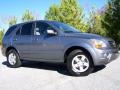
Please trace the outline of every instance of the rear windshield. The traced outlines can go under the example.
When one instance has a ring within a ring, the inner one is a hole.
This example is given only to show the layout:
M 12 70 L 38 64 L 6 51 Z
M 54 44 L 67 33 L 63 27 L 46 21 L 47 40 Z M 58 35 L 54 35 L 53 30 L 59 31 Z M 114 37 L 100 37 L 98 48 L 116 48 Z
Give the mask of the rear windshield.
M 14 26 L 10 27 L 7 31 L 5 35 L 6 36 L 10 35 L 10 33 L 18 26 Z

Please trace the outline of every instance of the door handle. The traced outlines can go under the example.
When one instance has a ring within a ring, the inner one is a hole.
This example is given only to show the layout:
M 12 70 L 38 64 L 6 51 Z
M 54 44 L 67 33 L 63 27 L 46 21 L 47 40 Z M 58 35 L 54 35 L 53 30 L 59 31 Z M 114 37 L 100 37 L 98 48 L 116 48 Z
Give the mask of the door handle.
M 17 38 L 14 38 L 13 41 L 17 41 Z
M 35 41 L 38 41 L 40 39 L 37 38 L 35 38 L 31 40 Z
M 38 41 L 40 39 L 37 38 L 36 40 Z

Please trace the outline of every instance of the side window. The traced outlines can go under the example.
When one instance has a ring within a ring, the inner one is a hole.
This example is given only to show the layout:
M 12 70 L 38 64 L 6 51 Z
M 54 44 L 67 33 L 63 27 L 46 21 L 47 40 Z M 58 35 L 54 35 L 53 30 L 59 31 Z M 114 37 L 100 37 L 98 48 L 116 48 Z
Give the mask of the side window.
M 16 33 L 16 35 L 20 35 L 21 33 L 21 27 L 19 27 Z
M 41 22 L 36 22 L 34 31 L 34 35 L 45 35 L 47 30 L 50 29 L 54 30 L 53 29 L 50 25 L 49 25 L 45 23 Z
M 15 29 L 16 29 L 17 26 L 13 26 L 9 28 L 5 35 L 6 36 L 7 36 Z
M 22 27 L 21 31 L 21 35 L 31 35 L 32 33 L 32 25 L 34 24 L 30 23 L 26 23 L 28 24 L 24 24 Z

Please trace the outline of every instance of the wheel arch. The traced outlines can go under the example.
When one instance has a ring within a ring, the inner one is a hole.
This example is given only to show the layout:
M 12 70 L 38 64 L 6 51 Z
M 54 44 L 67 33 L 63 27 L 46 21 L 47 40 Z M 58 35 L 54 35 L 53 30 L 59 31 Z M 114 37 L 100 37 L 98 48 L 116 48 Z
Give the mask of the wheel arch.
M 7 53 L 12 49 L 13 49 L 17 52 L 18 52 L 16 48 L 12 46 L 8 46 L 10 47 L 7 47 L 5 54 L 7 57 Z
M 90 52 L 89 53 L 89 49 L 88 51 L 85 47 L 77 46 L 73 46 L 69 48 L 65 51 L 64 56 L 64 63 L 68 62 L 67 61 L 67 58 L 70 53 L 74 50 L 75 50 L 79 49 L 81 52 L 85 52 L 88 56 L 89 55 L 94 65 L 94 61 L 92 56 Z

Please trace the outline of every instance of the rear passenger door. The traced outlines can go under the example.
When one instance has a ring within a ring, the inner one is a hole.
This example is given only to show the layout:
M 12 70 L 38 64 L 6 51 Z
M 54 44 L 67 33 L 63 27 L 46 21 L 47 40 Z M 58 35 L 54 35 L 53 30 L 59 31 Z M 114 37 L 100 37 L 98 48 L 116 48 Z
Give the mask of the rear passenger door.
M 32 45 L 32 38 L 31 37 L 33 29 L 33 23 L 28 23 L 21 25 L 21 28 L 20 26 L 16 33 L 16 35 L 13 40 L 13 42 L 16 48 L 19 52 L 21 58 L 23 59 L 27 58 L 31 58 L 32 57 L 32 53 L 31 49 Z

